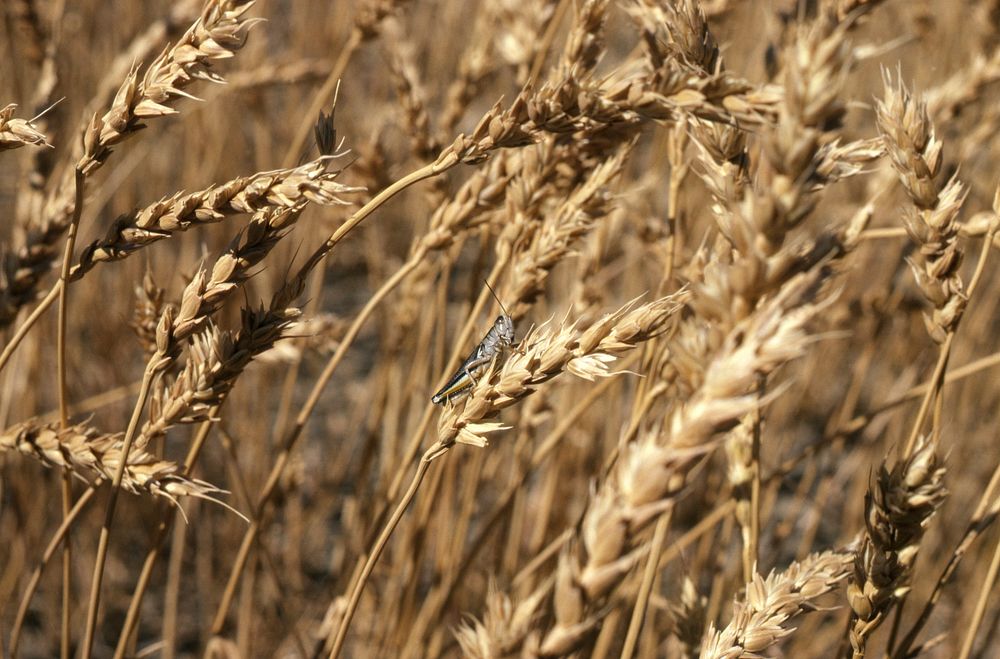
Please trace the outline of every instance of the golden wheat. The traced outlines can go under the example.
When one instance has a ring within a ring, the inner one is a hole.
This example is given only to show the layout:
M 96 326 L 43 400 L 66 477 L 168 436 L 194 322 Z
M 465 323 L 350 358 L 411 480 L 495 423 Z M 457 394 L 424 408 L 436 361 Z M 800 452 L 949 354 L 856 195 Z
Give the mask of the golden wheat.
M 992 423 L 1000 398 L 995 382 L 1000 191 L 998 184 L 1000 43 L 995 4 L 864 0 L 760 3 L 725 0 L 543 0 L 475 2 L 185 0 L 171 4 L 10 0 L 0 45 L 0 206 L 6 211 L 0 261 L 0 650 L 5 656 L 474 657 L 989 657 L 998 642 L 1000 459 Z M 502 313 L 515 323 L 514 346 L 470 370 L 469 387 L 438 407 L 430 399 Z

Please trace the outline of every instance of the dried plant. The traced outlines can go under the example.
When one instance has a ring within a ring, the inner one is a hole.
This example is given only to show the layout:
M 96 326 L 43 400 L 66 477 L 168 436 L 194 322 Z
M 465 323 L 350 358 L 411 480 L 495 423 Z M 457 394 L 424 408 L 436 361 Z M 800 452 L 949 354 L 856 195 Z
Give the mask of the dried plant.
M 83 180 L 103 165 L 112 152 L 112 147 L 144 127 L 143 121 L 177 113 L 171 105 L 179 97 L 192 97 L 185 89 L 197 79 L 220 83 L 224 80 L 211 69 L 211 61 L 229 58 L 244 45 L 247 32 L 256 20 L 242 17 L 254 2 L 241 0 L 212 0 L 206 2 L 201 15 L 176 44 L 166 49 L 148 66 L 141 82 L 134 66 L 120 87 L 107 112 L 99 118 L 96 113 L 83 130 L 83 151 L 74 168 Z M 57 253 L 56 245 L 69 228 L 78 209 L 81 183 L 67 170 L 66 175 L 46 203 L 40 218 L 35 218 L 23 243 L 4 265 L 5 280 L 0 281 L 0 325 L 11 324 L 20 308 L 34 299 L 39 281 L 48 271 Z
M 193 81 L 202 80 L 219 83 L 224 80 L 210 68 L 213 60 L 227 59 L 244 46 L 247 32 L 257 20 L 243 17 L 254 2 L 243 0 L 217 0 L 205 4 L 200 17 L 178 41 L 159 55 L 146 69 L 140 81 L 137 68 L 133 69 L 119 88 L 107 112 L 101 117 L 94 116 L 83 135 L 84 152 L 75 167 L 88 175 L 104 164 L 114 146 L 143 127 L 143 121 L 177 113 L 170 104 L 179 97 L 191 97 L 186 89 Z
M 147 269 L 143 277 L 141 285 L 135 286 L 135 304 L 130 324 L 147 358 L 156 352 L 156 331 L 159 320 L 165 309 L 165 289 L 158 287 L 151 272 Z
M 84 480 L 111 479 L 121 460 L 121 434 L 107 435 L 83 424 L 60 430 L 57 424 L 46 424 L 32 419 L 5 430 L 0 436 L 0 450 L 16 451 L 39 460 L 48 465 L 68 468 Z M 186 496 L 205 498 L 222 491 L 206 482 L 185 477 L 176 463 L 159 459 L 155 455 L 139 450 L 133 450 L 129 454 L 121 487 L 133 493 L 145 492 L 171 499 Z
M 825 552 L 812 555 L 780 572 L 772 571 L 767 577 L 755 576 L 754 581 L 747 584 L 745 601 L 735 603 L 733 620 L 722 630 L 710 629 L 700 655 L 701 659 L 752 659 L 795 630 L 786 626 L 787 621 L 800 613 L 814 609 L 813 600 L 831 591 L 848 574 L 850 559 L 845 553 Z
M 578 544 L 560 555 L 553 598 L 555 624 L 537 640 L 535 650 L 547 656 L 570 654 L 584 643 L 602 619 L 602 609 L 608 597 L 634 565 L 641 531 L 672 503 L 685 486 L 690 470 L 717 446 L 714 435 L 733 426 L 738 419 L 758 404 L 754 396 L 748 393 L 757 374 L 767 373 L 800 354 L 809 341 L 803 325 L 823 307 L 812 300 L 819 271 L 791 281 L 777 298 L 739 326 L 728 337 L 718 354 L 712 357 L 706 369 L 704 382 L 688 403 L 675 410 L 661 427 L 646 431 L 637 442 L 626 447 L 613 475 L 593 493 L 580 526 Z M 468 414 L 468 403 L 462 413 L 466 426 L 459 429 L 457 441 L 481 446 L 485 440 L 475 434 L 476 429 L 495 429 L 496 424 L 467 426 L 487 415 L 474 408 L 478 414 Z M 586 361 L 587 372 L 607 370 L 599 353 Z M 473 389 L 472 405 L 485 384 Z M 509 360 L 501 373 L 500 384 L 509 368 Z M 450 428 L 460 427 L 452 421 Z
M 45 135 L 38 131 L 33 125 L 33 121 L 15 118 L 14 113 L 17 107 L 15 104 L 9 104 L 0 109 L 0 150 L 6 150 L 18 148 L 27 145 L 48 145 Z
M 498 589 L 495 583 L 491 583 L 486 602 L 486 609 L 483 622 L 472 619 L 465 622 L 456 630 L 455 634 L 465 656 L 480 659 L 488 659 L 510 655 L 516 650 L 522 640 L 532 629 L 538 605 L 544 594 L 544 590 L 539 590 L 532 596 L 519 603 L 516 607 L 508 597 Z
M 79 264 L 70 272 L 74 280 L 82 277 L 98 263 L 122 259 L 145 246 L 196 226 L 220 221 L 233 214 L 258 213 L 262 215 L 250 223 L 251 242 L 260 241 L 261 226 L 270 226 L 272 234 L 292 224 L 307 202 L 323 205 L 348 204 L 340 196 L 361 190 L 335 182 L 342 170 L 330 169 L 330 160 L 345 154 L 333 154 L 293 169 L 256 173 L 196 192 L 175 195 L 118 218 L 111 226 L 106 237 L 87 246 L 82 252 Z
M 925 104 L 914 99 L 901 82 L 893 83 L 890 73 L 885 72 L 885 99 L 879 102 L 877 117 L 892 162 L 915 207 L 906 211 L 903 218 L 907 231 L 920 248 L 920 259 L 909 262 L 920 289 L 935 308 L 933 314 L 926 317 L 927 330 L 938 343 L 943 342 L 947 333 L 953 331 L 961 318 L 966 302 L 962 279 L 958 272 L 963 253 L 957 241 L 958 227 L 956 220 L 967 194 L 965 186 L 955 177 L 942 184 L 940 175 L 943 161 L 942 144 L 937 138 Z
M 856 659 L 865 656 L 866 642 L 892 609 L 910 589 L 914 566 L 921 541 L 931 518 L 943 502 L 947 493 L 943 484 L 945 469 L 940 463 L 934 444 L 925 438 L 916 445 L 913 452 L 890 468 L 883 464 L 880 468 L 875 482 L 866 495 L 866 531 L 855 553 L 853 571 L 848 589 L 848 600 L 853 612 L 850 638 Z
M 690 578 L 685 577 L 679 599 L 676 603 L 671 605 L 670 611 L 673 622 L 673 632 L 681 645 L 682 657 L 693 658 L 698 654 L 705 631 L 707 599 L 699 594 Z
M 664 331 L 669 319 L 678 308 L 683 294 L 636 306 L 631 303 L 605 316 L 585 330 L 579 330 L 571 323 L 545 323 L 521 340 L 522 348 L 503 363 L 502 367 L 478 381 L 462 404 L 446 408 L 439 421 L 438 444 L 443 448 L 456 442 L 481 447 L 488 445 L 485 433 L 501 429 L 503 424 L 486 422 L 502 409 L 533 393 L 535 387 L 567 371 L 588 380 L 613 375 L 608 365 L 616 360 L 616 354 L 630 349 Z
M 0 600 L 0 644 L 4 657 L 164 656 L 441 657 L 874 656 L 972 659 L 996 646 L 1000 456 L 989 419 L 1000 402 L 995 338 L 1000 205 L 995 164 L 1000 154 L 1000 10 L 994 0 L 975 2 L 961 21 L 944 0 L 897 4 L 873 0 L 759 3 L 724 0 L 499 0 L 462 3 L 184 0 L 171 4 L 11 0 L 5 4 L 0 92 L 0 326 Z M 470 370 L 471 386 L 437 406 L 431 398 L 502 313 L 515 324 L 510 348 Z
M 188 351 L 185 367 L 169 387 L 161 391 L 152 399 L 149 418 L 142 428 L 136 447 L 143 449 L 151 440 L 163 435 L 169 427 L 177 423 L 193 423 L 211 419 L 210 410 L 223 402 L 240 374 L 256 356 L 268 350 L 284 335 L 300 313 L 297 309 L 262 309 L 256 310 L 243 310 L 242 328 L 234 334 L 210 326 L 202 333 L 193 337 L 193 342 Z

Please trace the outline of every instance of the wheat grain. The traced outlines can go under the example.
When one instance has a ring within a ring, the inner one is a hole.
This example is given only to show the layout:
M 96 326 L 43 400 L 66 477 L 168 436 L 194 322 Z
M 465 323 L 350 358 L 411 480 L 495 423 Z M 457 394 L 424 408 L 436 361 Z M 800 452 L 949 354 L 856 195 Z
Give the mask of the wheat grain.
M 17 104 L 9 104 L 0 109 L 0 151 L 18 148 L 26 145 L 41 146 L 49 146 L 45 136 L 34 127 L 31 120 L 18 119 L 13 116 Z
M 330 157 L 324 157 L 296 168 L 259 173 L 235 179 L 193 193 L 179 193 L 117 219 L 110 228 L 106 237 L 87 246 L 71 273 L 72 279 L 79 279 L 99 263 L 123 259 L 143 247 L 195 226 L 222 221 L 229 215 L 245 213 L 261 213 L 250 224 L 251 241 L 257 241 L 261 226 L 270 226 L 273 233 L 290 226 L 309 202 L 324 205 L 348 203 L 340 195 L 358 192 L 359 188 L 344 185 L 335 181 L 342 170 L 329 168 Z
M 915 207 L 904 213 L 904 223 L 910 236 L 920 247 L 920 260 L 911 260 L 911 268 L 922 292 L 934 306 L 934 312 L 924 318 L 929 333 L 939 344 L 956 327 L 964 311 L 967 302 L 961 277 L 958 272 L 963 253 L 957 241 L 958 231 L 956 220 L 967 195 L 966 187 L 954 176 L 943 185 L 939 179 L 942 163 L 942 144 L 937 138 L 924 102 L 915 100 L 901 82 L 895 83 L 887 70 L 884 74 L 885 98 L 877 104 L 878 121 L 894 166 Z
M 0 450 L 16 451 L 39 460 L 47 465 L 68 468 L 87 482 L 96 479 L 110 480 L 121 460 L 122 434 L 105 434 L 84 425 L 77 425 L 61 430 L 58 425 L 29 420 L 12 427 L 0 433 Z M 134 450 L 129 453 L 121 487 L 135 494 L 144 492 L 172 499 L 184 496 L 207 498 L 222 491 L 206 482 L 184 477 L 176 463 L 160 459 L 146 451 Z
M 866 532 L 855 552 L 854 567 L 848 589 L 848 600 L 853 611 L 850 638 L 855 658 L 865 657 L 866 641 L 880 625 L 894 605 L 908 592 L 920 543 L 929 521 L 947 495 L 943 482 L 945 470 L 940 464 L 934 444 L 925 438 L 918 442 L 911 454 L 890 468 L 884 464 L 880 467 L 876 482 L 866 496 Z
M 579 330 L 572 323 L 544 324 L 522 339 L 523 351 L 514 354 L 488 376 L 480 378 L 462 404 L 447 408 L 441 416 L 438 429 L 438 443 L 443 450 L 457 442 L 482 447 L 487 445 L 485 433 L 502 429 L 502 424 L 486 422 L 502 409 L 533 393 L 535 387 L 567 371 L 588 380 L 613 374 L 607 366 L 616 359 L 615 354 L 630 349 L 663 331 L 671 316 L 679 307 L 683 293 L 636 306 L 630 304 L 602 318 L 585 330 Z
M 195 79 L 219 83 L 224 80 L 210 68 L 212 60 L 228 59 L 244 46 L 247 32 L 256 21 L 243 16 L 253 6 L 253 1 L 237 0 L 211 0 L 205 4 L 200 16 L 176 44 L 168 48 L 149 65 L 140 82 L 137 68 L 133 69 L 121 85 L 108 111 L 102 117 L 94 116 L 83 136 L 84 152 L 76 166 L 82 172 L 89 174 L 102 165 L 111 153 L 112 147 L 143 127 L 142 121 L 177 113 L 170 105 L 177 97 L 190 97 L 186 89 Z
M 752 659 L 794 631 L 787 627 L 787 621 L 800 613 L 812 610 L 811 601 L 831 591 L 848 574 L 850 558 L 846 553 L 826 552 L 812 555 L 780 572 L 771 572 L 766 578 L 758 575 L 747 586 L 746 601 L 735 603 L 733 620 L 722 630 L 710 629 L 700 656 L 703 659 Z
M 256 356 L 268 350 L 285 335 L 300 313 L 297 309 L 261 309 L 255 310 L 244 309 L 241 329 L 235 334 L 210 326 L 201 334 L 194 337 L 185 367 L 170 386 L 157 391 L 151 401 L 149 419 L 142 428 L 135 445 L 142 450 L 150 441 L 164 434 L 169 427 L 177 423 L 192 423 L 212 419 L 208 412 L 223 402 L 242 372 Z M 178 340 L 179 333 L 175 332 L 173 340 Z
M 111 147 L 143 128 L 142 121 L 177 113 L 171 106 L 178 96 L 191 96 L 185 89 L 198 78 L 222 83 L 222 78 L 209 67 L 212 60 L 229 58 L 244 45 L 246 33 L 255 22 L 242 16 L 254 3 L 231 0 L 207 0 L 200 16 L 175 45 L 167 49 L 151 63 L 140 82 L 134 63 L 106 113 L 99 118 L 96 112 L 83 130 L 83 153 L 75 164 L 75 170 L 85 177 L 99 169 L 111 154 Z M 20 308 L 34 299 L 39 282 L 50 269 L 57 254 L 56 245 L 69 228 L 76 208 L 77 182 L 73 171 L 67 168 L 59 185 L 46 202 L 39 218 L 31 227 L 23 243 L 4 265 L 4 278 L 0 283 L 0 326 L 13 322 Z

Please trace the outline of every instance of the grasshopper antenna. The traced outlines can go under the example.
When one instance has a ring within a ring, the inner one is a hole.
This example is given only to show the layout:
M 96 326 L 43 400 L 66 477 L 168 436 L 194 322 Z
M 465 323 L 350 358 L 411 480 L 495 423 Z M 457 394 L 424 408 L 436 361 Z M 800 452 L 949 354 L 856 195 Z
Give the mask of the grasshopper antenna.
M 510 317 L 509 313 L 506 309 L 502 302 L 497 295 L 492 287 L 486 279 L 484 279 L 484 282 L 494 298 L 498 303 L 502 310 L 506 316 Z

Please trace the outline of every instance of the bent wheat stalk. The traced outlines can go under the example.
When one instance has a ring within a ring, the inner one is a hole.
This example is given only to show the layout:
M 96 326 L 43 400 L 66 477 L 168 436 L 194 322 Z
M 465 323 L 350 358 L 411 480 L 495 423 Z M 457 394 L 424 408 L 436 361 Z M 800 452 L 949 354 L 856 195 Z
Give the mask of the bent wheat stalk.
M 502 423 L 486 421 L 500 411 L 534 392 L 535 387 L 567 371 L 588 380 L 613 375 L 607 365 L 616 360 L 615 354 L 629 350 L 661 333 L 685 296 L 684 292 L 638 306 L 632 303 L 601 319 L 585 330 L 578 330 L 575 323 L 545 324 L 522 340 L 523 352 L 512 355 L 501 367 L 479 380 L 463 403 L 443 412 L 439 424 L 437 441 L 425 451 L 409 486 L 370 551 L 359 577 L 354 584 L 329 655 L 332 659 L 338 656 L 346 639 L 347 632 L 368 578 L 396 526 L 416 494 L 432 462 L 445 454 L 457 443 L 484 448 L 488 443 L 486 435 L 506 428 Z

